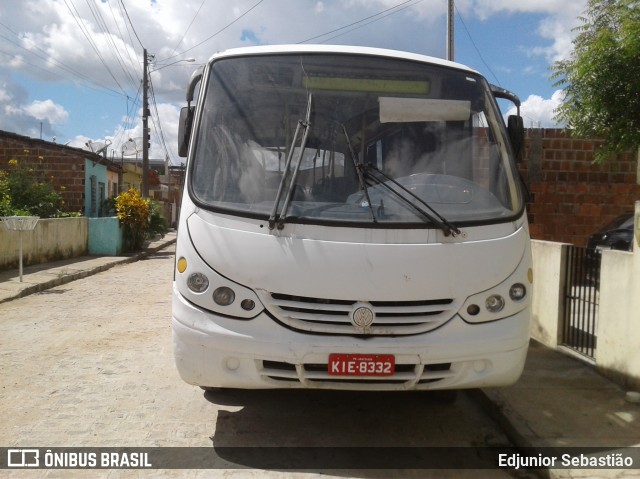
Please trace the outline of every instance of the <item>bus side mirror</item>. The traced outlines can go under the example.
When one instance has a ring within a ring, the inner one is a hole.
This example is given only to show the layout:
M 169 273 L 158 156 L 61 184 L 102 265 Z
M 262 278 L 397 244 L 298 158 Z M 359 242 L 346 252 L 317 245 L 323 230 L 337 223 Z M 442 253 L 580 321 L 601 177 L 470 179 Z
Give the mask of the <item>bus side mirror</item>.
M 509 138 L 513 151 L 516 161 L 520 158 L 521 154 L 524 144 L 524 131 L 523 120 L 521 116 L 517 115 L 509 115 L 508 120 L 507 126 L 507 130 Z
M 180 112 L 178 138 L 178 155 L 181 157 L 187 157 L 188 153 L 188 149 L 195 107 L 191 106 L 183 107 Z

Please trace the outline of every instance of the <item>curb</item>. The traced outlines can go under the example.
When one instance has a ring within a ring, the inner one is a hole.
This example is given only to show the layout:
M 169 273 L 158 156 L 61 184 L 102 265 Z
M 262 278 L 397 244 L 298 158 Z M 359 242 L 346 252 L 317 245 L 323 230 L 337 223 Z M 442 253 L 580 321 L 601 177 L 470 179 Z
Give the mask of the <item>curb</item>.
M 94 267 L 89 270 L 69 274 L 27 287 L 12 296 L 0 299 L 0 304 L 24 297 L 72 282 L 73 281 L 85 278 L 110 269 L 115 266 L 135 262 L 145 258 L 150 255 L 175 243 L 177 238 L 173 238 L 166 241 L 161 242 L 156 246 L 150 246 L 144 250 L 128 257 L 115 260 L 107 264 Z
M 496 422 L 516 449 L 535 448 L 529 438 L 534 436 L 533 432 L 529 427 L 525 420 L 504 401 L 499 392 L 495 390 L 472 389 L 467 391 L 467 394 Z M 527 469 L 527 472 L 534 474 L 543 479 L 551 479 L 556 477 L 552 470 L 536 468 L 537 469 Z

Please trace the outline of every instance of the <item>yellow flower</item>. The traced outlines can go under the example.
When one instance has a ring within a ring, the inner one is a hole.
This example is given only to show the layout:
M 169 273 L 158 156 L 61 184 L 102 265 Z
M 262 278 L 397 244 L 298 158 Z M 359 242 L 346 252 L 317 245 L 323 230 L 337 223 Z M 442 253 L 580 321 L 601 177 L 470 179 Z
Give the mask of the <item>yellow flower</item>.
M 18 160 L 14 159 L 10 159 L 8 163 L 10 167 L 17 167 L 18 165 Z

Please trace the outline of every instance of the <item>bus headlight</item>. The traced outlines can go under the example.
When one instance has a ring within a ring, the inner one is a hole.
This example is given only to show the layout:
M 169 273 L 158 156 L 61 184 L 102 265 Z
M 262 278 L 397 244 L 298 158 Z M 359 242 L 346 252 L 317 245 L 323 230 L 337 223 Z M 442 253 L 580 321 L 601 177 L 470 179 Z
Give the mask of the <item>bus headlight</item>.
M 209 280 L 204 274 L 200 273 L 192 273 L 187 280 L 187 285 L 189 289 L 195 293 L 201 293 L 207 290 L 209 284 Z
M 213 299 L 215 303 L 221 306 L 227 306 L 233 303 L 235 299 L 235 293 L 231 288 L 224 286 L 215 289 L 213 293 Z
M 510 287 L 509 294 L 510 298 L 514 301 L 519 301 L 523 299 L 526 295 L 526 288 L 524 284 L 520 283 L 515 283 Z
M 488 297 L 485 302 L 485 306 L 488 311 L 492 313 L 496 313 L 501 311 L 505 305 L 505 301 L 503 297 L 499 295 L 495 294 Z

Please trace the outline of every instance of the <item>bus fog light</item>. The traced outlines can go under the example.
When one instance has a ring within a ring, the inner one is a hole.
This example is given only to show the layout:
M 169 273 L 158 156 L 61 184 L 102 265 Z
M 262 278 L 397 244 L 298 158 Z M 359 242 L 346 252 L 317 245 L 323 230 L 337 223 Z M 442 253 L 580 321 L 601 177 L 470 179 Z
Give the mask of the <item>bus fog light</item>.
M 241 306 L 244 310 L 249 311 L 253 310 L 255 307 L 255 303 L 253 300 L 249 299 L 245 299 L 241 302 Z
M 200 273 L 192 273 L 187 280 L 187 285 L 190 290 L 196 293 L 202 293 L 208 288 L 209 284 L 209 280 L 204 274 Z
M 477 373 L 482 373 L 487 369 L 487 365 L 486 361 L 480 360 L 476 360 L 478 361 L 474 361 L 473 366 L 474 371 Z
M 517 301 L 522 300 L 526 295 L 526 288 L 524 284 L 518 283 L 512 285 L 509 291 L 509 295 L 512 300 Z
M 491 295 L 486 299 L 485 306 L 488 311 L 492 313 L 496 313 L 502 310 L 505 305 L 505 301 L 503 297 L 499 295 Z
M 231 288 L 226 287 L 218 287 L 213 293 L 213 299 L 218 305 L 223 306 L 227 306 L 233 303 L 235 299 L 235 294 Z
M 233 371 L 237 371 L 240 366 L 240 362 L 237 358 L 233 357 L 226 359 L 226 363 L 225 365 L 228 370 Z
M 480 308 L 479 306 L 475 304 L 470 304 L 467 309 L 467 313 L 472 316 L 476 316 L 480 312 Z

